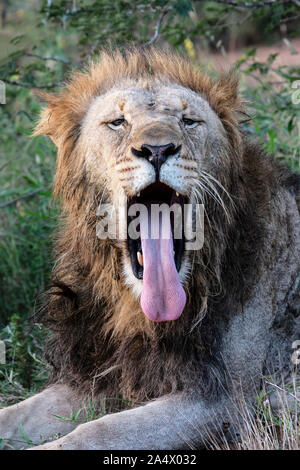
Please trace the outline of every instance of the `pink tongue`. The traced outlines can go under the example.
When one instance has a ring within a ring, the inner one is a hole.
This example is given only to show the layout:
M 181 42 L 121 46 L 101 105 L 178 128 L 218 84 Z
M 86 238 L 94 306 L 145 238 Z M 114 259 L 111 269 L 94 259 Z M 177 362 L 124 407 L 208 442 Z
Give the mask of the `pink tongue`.
M 140 219 L 141 240 L 142 244 L 144 273 L 143 271 L 143 283 L 141 299 L 141 306 L 143 311 L 150 320 L 155 321 L 165 321 L 176 320 L 181 314 L 184 308 L 186 301 L 186 295 L 179 279 L 179 276 L 174 262 L 172 233 L 170 220 L 166 221 L 156 220 L 152 223 L 151 232 L 150 229 L 150 210 L 148 207 L 148 215 L 141 214 Z M 154 237 L 150 239 L 150 234 Z

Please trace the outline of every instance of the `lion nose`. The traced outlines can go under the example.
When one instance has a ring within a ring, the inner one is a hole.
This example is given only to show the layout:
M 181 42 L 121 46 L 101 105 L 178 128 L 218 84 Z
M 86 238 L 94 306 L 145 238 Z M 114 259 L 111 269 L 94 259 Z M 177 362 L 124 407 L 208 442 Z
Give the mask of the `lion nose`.
M 177 147 L 172 143 L 168 144 L 159 146 L 155 146 L 146 144 L 141 145 L 141 150 L 137 150 L 133 148 L 132 149 L 133 154 L 139 157 L 147 159 L 155 168 L 157 175 L 162 165 L 167 159 L 169 157 L 179 152 L 181 146 Z

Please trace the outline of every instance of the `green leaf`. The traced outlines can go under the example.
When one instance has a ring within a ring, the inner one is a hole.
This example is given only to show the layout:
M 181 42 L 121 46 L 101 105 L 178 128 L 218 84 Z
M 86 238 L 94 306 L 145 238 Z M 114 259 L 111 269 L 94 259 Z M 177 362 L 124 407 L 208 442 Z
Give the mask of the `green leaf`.
M 24 40 L 26 36 L 24 34 L 16 36 L 10 40 L 10 43 L 14 45 L 20 44 L 19 43 L 23 40 Z
M 24 428 L 20 422 L 18 425 L 18 427 L 19 431 L 25 443 L 31 446 L 34 445 L 36 445 L 28 436 Z
M 274 151 L 275 145 L 275 131 L 274 129 L 270 129 L 268 133 L 269 137 L 269 142 L 268 150 L 271 155 Z
M 294 128 L 294 120 L 295 116 L 294 116 L 289 120 L 287 128 L 289 133 L 291 133 Z
M 190 11 L 193 11 L 193 6 L 191 1 L 189 0 L 176 0 L 173 4 L 174 10 L 181 16 L 188 17 Z

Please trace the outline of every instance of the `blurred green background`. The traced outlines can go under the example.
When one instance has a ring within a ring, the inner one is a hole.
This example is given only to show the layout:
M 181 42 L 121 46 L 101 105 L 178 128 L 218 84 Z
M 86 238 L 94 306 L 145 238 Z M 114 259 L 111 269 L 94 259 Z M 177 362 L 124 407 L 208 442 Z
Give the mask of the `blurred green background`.
M 300 24 L 299 1 L 219 1 L 159 0 L 148 1 L 102 0 L 97 1 L 79 0 L 58 0 L 32 1 L 4 0 L 0 3 L 0 79 L 6 86 L 6 104 L 0 104 L 0 339 L 6 342 L 7 364 L 0 366 L 0 406 L 14 402 L 35 392 L 45 382 L 48 372 L 42 358 L 42 349 L 45 333 L 41 326 L 31 324 L 27 319 L 35 310 L 38 297 L 46 288 L 53 261 L 51 251 L 53 233 L 57 224 L 59 209 L 50 197 L 55 165 L 55 147 L 46 137 L 31 138 L 31 134 L 40 109 L 40 104 L 34 93 L 35 88 L 53 91 L 66 79 L 71 70 L 82 67 L 85 62 L 97 56 L 101 47 L 109 44 L 125 47 L 129 44 L 145 45 L 155 43 L 160 46 L 175 48 L 213 76 L 222 67 L 228 68 L 234 65 L 240 70 L 241 90 L 249 104 L 252 121 L 244 124 L 246 130 L 258 139 L 266 149 L 298 173 L 300 166 L 299 136 L 300 132 L 300 105 L 291 97 L 300 95 L 295 87 L 300 79 L 300 40 L 297 36 Z

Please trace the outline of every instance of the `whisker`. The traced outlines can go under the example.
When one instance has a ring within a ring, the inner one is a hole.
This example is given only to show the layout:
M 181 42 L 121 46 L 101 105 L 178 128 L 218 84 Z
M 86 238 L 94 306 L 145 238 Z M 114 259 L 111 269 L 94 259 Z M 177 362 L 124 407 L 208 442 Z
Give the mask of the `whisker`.
M 196 166 L 187 165 L 179 163 L 176 163 L 176 161 L 173 165 L 178 167 L 181 168 L 188 170 L 195 171 L 197 171 L 197 166 L 195 165 Z
M 226 195 L 234 208 L 236 208 L 236 205 L 232 198 L 230 194 L 222 184 L 215 178 L 209 173 L 203 170 L 201 170 L 201 173 L 205 174 L 205 175 L 216 183 L 222 190 Z
M 199 182 L 199 184 L 202 188 L 202 191 L 199 191 L 199 189 L 195 187 L 192 187 L 192 195 L 197 203 L 199 200 L 200 202 L 203 206 L 206 217 L 210 228 L 211 228 L 211 225 L 209 217 L 205 207 L 205 200 L 204 202 L 205 194 L 205 188 L 202 187 L 201 182 Z
M 119 172 L 122 173 L 130 171 L 137 169 L 141 168 L 139 167 L 141 166 L 132 166 L 130 167 L 118 169 Z
M 101 198 L 99 203 L 98 206 L 101 206 L 104 195 L 108 187 L 109 182 L 107 180 L 104 184 L 104 186 L 101 194 Z
M 202 181 L 200 183 L 200 180 L 195 180 L 195 184 L 199 186 L 201 190 L 210 195 L 215 202 L 221 206 L 228 220 L 230 219 L 230 215 L 225 205 L 223 200 L 211 182 L 204 177 L 202 177 Z
M 225 204 L 217 189 L 215 187 L 213 183 L 209 179 L 206 175 L 200 173 L 199 177 L 200 176 L 201 180 L 195 180 L 195 184 L 199 186 L 200 186 L 201 190 L 203 190 L 212 197 L 215 202 L 221 206 L 229 222 L 231 219 L 231 217 Z
M 133 176 L 129 176 L 124 178 L 120 178 L 119 181 L 124 182 L 125 181 L 129 181 L 135 178 L 135 176 L 131 175 Z
M 128 162 L 133 163 L 132 158 L 125 157 L 120 159 L 119 159 L 116 164 L 116 166 L 118 166 L 122 163 L 124 162 Z

